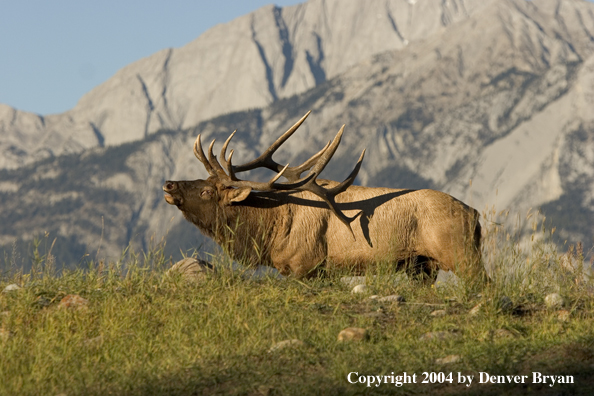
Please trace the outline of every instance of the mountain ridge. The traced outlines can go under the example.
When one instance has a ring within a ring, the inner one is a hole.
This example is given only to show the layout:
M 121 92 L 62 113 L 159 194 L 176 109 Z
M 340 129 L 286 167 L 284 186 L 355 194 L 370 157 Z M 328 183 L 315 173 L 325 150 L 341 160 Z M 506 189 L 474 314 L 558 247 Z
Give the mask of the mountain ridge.
M 111 78 L 84 95 L 72 110 L 56 115 L 40 116 L 14 110 L 21 122 L 16 124 L 7 120 L 15 117 L 5 105 L 0 105 L 0 153 L 0 167 L 12 168 L 34 161 L 36 157 L 83 151 L 94 146 L 113 145 L 143 138 L 161 128 L 177 129 L 190 127 L 205 119 L 225 113 L 267 106 L 275 100 L 303 92 L 374 54 L 393 49 L 398 49 L 434 33 L 442 27 L 465 17 L 469 11 L 481 4 L 478 0 L 451 1 L 427 0 L 416 3 L 388 0 L 369 2 L 359 0 L 345 3 L 337 0 L 313 0 L 306 3 L 288 7 L 267 6 L 227 23 L 215 26 L 187 45 L 178 49 L 165 49 L 122 68 Z

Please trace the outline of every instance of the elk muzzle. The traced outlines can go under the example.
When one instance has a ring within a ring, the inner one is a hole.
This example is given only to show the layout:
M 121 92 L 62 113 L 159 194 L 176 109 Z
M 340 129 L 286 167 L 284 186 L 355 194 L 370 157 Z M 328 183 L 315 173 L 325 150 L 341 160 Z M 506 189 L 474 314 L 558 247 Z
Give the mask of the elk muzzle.
M 182 204 L 183 200 L 178 187 L 178 183 L 174 181 L 166 181 L 164 185 L 163 184 L 164 197 L 167 203 L 171 205 L 175 205 L 179 207 Z

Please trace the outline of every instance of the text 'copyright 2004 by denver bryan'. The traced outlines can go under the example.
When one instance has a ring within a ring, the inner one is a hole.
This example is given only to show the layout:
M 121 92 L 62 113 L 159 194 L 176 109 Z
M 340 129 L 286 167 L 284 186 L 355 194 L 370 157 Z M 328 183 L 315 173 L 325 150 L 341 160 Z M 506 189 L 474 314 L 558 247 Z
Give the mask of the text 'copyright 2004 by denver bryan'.
M 390 385 L 400 387 L 406 384 L 465 384 L 467 387 L 473 384 L 546 384 L 551 387 L 558 384 L 574 384 L 574 375 L 544 375 L 539 372 L 532 372 L 531 375 L 492 375 L 486 372 L 479 372 L 478 375 L 467 375 L 459 372 L 455 373 L 451 372 L 447 373 L 441 372 L 424 372 L 420 374 L 403 372 L 401 373 L 390 373 L 390 375 L 369 375 L 356 372 L 350 372 L 347 376 L 347 381 L 352 384 L 363 384 L 368 387 L 386 385 Z

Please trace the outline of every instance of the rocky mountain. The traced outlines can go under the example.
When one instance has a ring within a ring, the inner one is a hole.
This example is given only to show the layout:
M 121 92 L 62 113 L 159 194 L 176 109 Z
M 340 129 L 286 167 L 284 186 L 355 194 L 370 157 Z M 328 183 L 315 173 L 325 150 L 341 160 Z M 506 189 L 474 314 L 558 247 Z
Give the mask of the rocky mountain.
M 226 113 L 267 106 L 277 100 L 301 93 L 343 72 L 352 66 L 376 54 L 389 50 L 400 49 L 442 30 L 451 24 L 464 19 L 483 4 L 481 0 L 437 0 L 411 1 L 396 0 L 366 1 L 312 0 L 302 4 L 283 8 L 268 6 L 228 23 L 216 26 L 182 48 L 166 49 L 123 68 L 110 79 L 83 96 L 75 107 L 67 113 L 43 116 L 19 111 L 0 104 L 0 168 L 14 168 L 49 156 L 83 151 L 91 147 L 116 145 L 142 139 L 163 128 L 182 129 L 194 126 L 201 121 Z
M 446 191 L 480 210 L 490 207 L 524 215 L 529 208 L 540 209 L 557 228 L 560 240 L 581 241 L 591 247 L 594 228 L 594 5 L 582 0 L 411 1 L 364 2 L 313 1 L 284 9 L 268 7 L 212 30 L 182 49 L 162 52 L 123 69 L 111 80 L 87 94 L 71 113 L 72 128 L 61 128 L 63 138 L 48 139 L 49 120 L 16 112 L 12 125 L 19 125 L 23 139 L 38 140 L 62 154 L 34 151 L 22 153 L 22 166 L 0 171 L 0 242 L 8 250 L 17 241 L 26 241 L 44 231 L 56 237 L 72 263 L 85 254 L 118 256 L 126 245 L 146 248 L 165 237 L 171 253 L 209 243 L 162 198 L 161 186 L 166 179 L 193 179 L 207 176 L 190 149 L 198 132 L 207 140 L 223 141 L 234 128 L 239 130 L 233 142 L 237 163 L 254 158 L 303 114 L 314 109 L 306 122 L 275 156 L 279 162 L 296 164 L 320 149 L 344 123 L 347 127 L 340 147 L 323 176 L 344 179 L 362 148 L 368 151 L 357 182 L 364 185 L 416 188 L 430 187 Z M 206 60 L 218 59 L 219 87 L 203 91 L 189 83 Z M 94 131 L 87 133 L 75 127 L 75 112 L 106 115 L 103 123 L 93 121 Z M 145 95 L 145 113 L 134 111 L 143 102 L 124 88 L 142 80 L 149 94 Z M 135 76 L 142 63 L 162 79 Z M 175 112 L 183 108 L 182 103 L 189 103 L 178 123 L 170 123 Z M 137 129 L 135 114 L 145 114 L 144 129 Z M 254 46 L 256 57 L 239 45 L 248 42 Z M 168 65 L 166 74 L 156 60 L 160 57 Z M 222 92 L 236 92 L 224 102 Z M 213 56 L 201 56 L 209 48 Z M 237 66 L 237 73 L 226 73 Z

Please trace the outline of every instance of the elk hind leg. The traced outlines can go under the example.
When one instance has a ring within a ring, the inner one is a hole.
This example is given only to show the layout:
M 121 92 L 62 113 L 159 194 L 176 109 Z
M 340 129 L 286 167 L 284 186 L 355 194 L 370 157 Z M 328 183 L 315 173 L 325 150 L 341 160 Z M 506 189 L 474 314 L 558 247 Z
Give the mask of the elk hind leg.
M 404 266 L 407 275 L 413 279 L 418 280 L 425 284 L 430 284 L 435 281 L 439 267 L 438 262 L 430 257 L 421 255 L 412 256 L 402 261 L 400 267 Z

